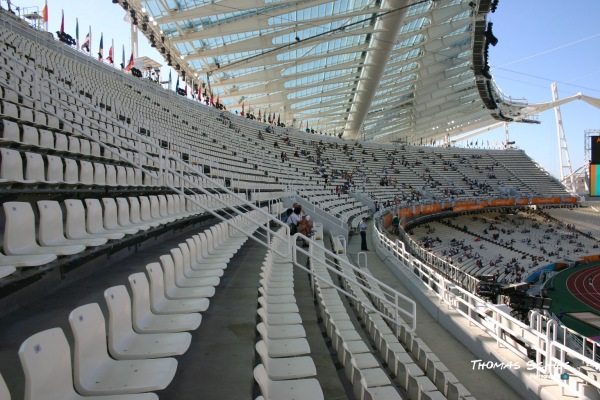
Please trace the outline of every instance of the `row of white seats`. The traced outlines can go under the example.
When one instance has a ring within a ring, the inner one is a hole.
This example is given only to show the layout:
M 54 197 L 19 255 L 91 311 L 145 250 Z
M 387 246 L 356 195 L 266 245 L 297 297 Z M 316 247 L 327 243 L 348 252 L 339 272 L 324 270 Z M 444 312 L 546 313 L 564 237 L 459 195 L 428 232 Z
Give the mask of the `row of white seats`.
M 328 269 L 324 251 L 316 247 L 312 249 L 310 262 L 312 270 L 322 279 L 313 277 L 319 308 L 327 334 L 331 340 L 332 346 L 336 352 L 339 361 L 344 368 L 345 375 L 351 384 L 356 398 L 360 400 L 373 399 L 399 400 L 402 398 L 397 389 L 382 366 L 380 361 L 372 351 L 370 344 L 365 342 L 364 338 L 355 326 L 340 296 L 340 292 L 336 289 Z M 316 242 L 323 245 L 321 240 Z
M 62 328 L 54 328 L 37 333 L 24 341 L 19 350 L 19 354 L 25 374 L 25 400 L 64 400 L 90 398 L 101 400 L 154 400 L 158 398 L 152 391 L 165 389 L 176 374 L 177 360 L 171 357 L 185 353 L 191 344 L 191 332 L 200 326 L 202 318 L 199 313 L 206 310 L 229 260 L 249 237 L 235 228 L 252 232 L 266 221 L 259 213 L 254 211 L 218 224 L 185 240 L 168 254 L 160 257 L 160 261 L 146 265 L 148 277 L 142 271 L 129 276 L 132 299 L 124 285 L 110 287 L 103 293 L 109 311 L 107 331 L 105 318 L 97 302 L 81 306 L 70 312 L 69 320 L 75 340 L 73 363 L 71 365 L 71 349 Z M 0 394 L 4 391 L 0 378 Z M 6 388 L 6 399 L 10 398 Z
M 261 338 L 255 346 L 261 362 L 254 368 L 254 377 L 260 388 L 262 395 L 259 399 L 273 400 L 293 398 L 324 399 L 320 383 L 314 378 L 317 372 L 316 367 L 310 355 L 310 349 L 294 293 L 293 264 L 290 257 L 283 258 L 275 254 L 272 249 L 286 252 L 286 241 L 275 235 L 261 269 L 260 279 L 258 315 L 260 319 L 257 328 Z
M 344 274 L 354 278 L 363 285 L 381 297 L 376 297 L 369 294 L 359 285 L 348 280 L 344 280 L 345 289 L 359 300 L 351 302 L 363 321 L 367 332 L 375 344 L 383 359 L 390 368 L 401 388 L 407 391 L 410 399 L 448 399 L 455 400 L 472 398 L 468 390 L 464 387 L 423 341 L 410 331 L 405 323 L 401 322 L 400 327 L 392 329 L 386 320 L 378 313 L 373 310 L 373 306 L 391 318 L 397 318 L 396 310 L 388 309 L 387 305 L 381 298 L 388 298 L 366 267 L 362 267 L 360 274 L 356 275 L 354 270 L 342 265 L 341 269 Z M 339 241 L 334 241 L 334 248 L 339 245 Z M 346 254 L 339 257 L 347 259 Z
M 89 198 L 84 201 L 76 199 L 66 199 L 63 204 L 56 201 L 42 200 L 37 203 L 39 211 L 38 229 L 36 235 L 36 218 L 31 204 L 27 202 L 3 202 L 6 219 L 4 234 L 3 249 L 6 255 L 0 254 L 0 266 L 29 267 L 42 265 L 54 261 L 57 257 L 77 254 L 89 247 L 104 245 L 108 240 L 115 240 L 184 218 L 195 216 L 205 212 L 202 207 L 180 195 L 159 195 L 153 196 L 106 198 L 101 199 Z M 216 205 L 216 200 L 207 201 L 207 195 L 194 195 L 195 201 L 207 208 L 221 208 L 237 199 L 222 194 L 223 204 Z M 63 222 L 63 210 L 66 215 Z

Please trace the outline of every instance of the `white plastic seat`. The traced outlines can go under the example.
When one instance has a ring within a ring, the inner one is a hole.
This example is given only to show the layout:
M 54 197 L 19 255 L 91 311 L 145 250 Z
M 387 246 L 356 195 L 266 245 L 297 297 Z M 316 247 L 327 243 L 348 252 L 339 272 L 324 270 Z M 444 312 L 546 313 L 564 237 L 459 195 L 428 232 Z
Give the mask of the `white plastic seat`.
M 224 268 L 213 267 L 212 269 L 210 265 L 200 265 L 195 262 L 195 245 L 194 248 L 194 253 L 192 254 L 189 247 L 190 239 L 186 239 L 186 243 L 179 243 L 178 247 L 179 247 L 181 258 L 172 251 L 173 258 L 177 269 L 177 265 L 180 261 L 182 264 L 183 272 L 186 277 L 208 277 L 212 276 L 221 277 L 224 273 Z
M 0 165 L 0 177 L 1 181 L 23 183 L 35 183 L 35 180 L 28 180 L 24 179 L 24 171 L 21 153 L 18 151 L 6 148 L 1 148 L 0 152 L 2 159 Z
M 263 309 L 269 314 L 275 314 L 284 313 L 282 314 L 291 313 L 298 313 L 299 309 L 296 303 L 269 303 L 264 296 L 259 296 L 258 302 Z
M 71 245 L 83 245 L 87 247 L 98 246 L 105 244 L 108 240 L 105 238 L 91 238 L 67 239 L 64 235 L 62 212 L 60 205 L 57 201 L 42 200 L 38 202 L 39 213 L 40 219 L 39 223 L 38 236 L 40 244 L 44 246 Z
M 108 306 L 109 312 L 108 345 L 111 356 L 116 359 L 135 359 L 160 358 L 184 354 L 190 346 L 192 335 L 186 332 L 166 333 L 145 333 L 141 334 L 134 331 L 132 326 L 132 311 L 131 300 L 125 286 L 120 285 L 109 288 L 103 293 Z
M 264 308 L 260 307 L 257 312 L 260 317 L 262 321 L 271 326 L 276 325 L 286 325 L 301 324 L 302 320 L 299 313 L 268 313 Z
M 67 217 L 65 227 L 65 236 L 70 239 L 106 238 L 107 239 L 122 239 L 126 234 L 119 232 L 111 232 L 95 229 L 94 233 L 89 233 L 86 227 L 88 223 L 86 216 L 86 212 L 82 201 L 77 199 L 67 199 L 65 202 L 65 206 Z
M 290 357 L 310 354 L 310 347 L 308 341 L 304 338 L 298 338 L 296 337 L 292 338 L 272 339 L 268 334 L 267 324 L 263 323 L 257 324 L 257 329 L 261 337 L 265 342 L 269 356 L 274 358 L 285 357 Z M 284 325 L 293 327 L 298 325 Z
M 208 304 L 208 300 L 203 299 L 196 301 L 206 305 L 195 309 L 181 307 L 179 310 L 174 306 L 187 300 L 177 300 L 169 301 L 164 299 L 165 302 L 171 303 L 173 309 L 171 313 L 162 314 L 153 312 L 152 308 L 156 309 L 158 307 L 159 311 L 170 311 L 162 308 L 160 303 L 156 303 L 151 304 L 150 291 L 149 285 L 145 274 L 141 273 L 129 275 L 129 282 L 133 296 L 132 307 L 132 324 L 135 332 L 142 333 L 179 332 L 196 330 L 201 324 L 202 317 L 199 311 L 205 311 Z M 188 305 L 195 301 L 190 299 Z
M 153 312 L 157 314 L 194 312 L 201 311 L 205 311 L 208 307 L 209 303 L 208 296 L 196 298 L 186 298 L 178 299 L 168 297 L 165 288 L 165 284 L 164 275 L 159 263 L 151 263 L 146 266 L 150 282 L 151 307 Z M 212 289 L 210 288 L 201 288 L 204 289 Z
M 85 199 L 86 209 L 86 226 L 87 232 L 94 235 L 99 234 L 99 235 L 115 233 L 124 235 L 119 237 L 120 238 L 127 234 L 131 234 L 132 230 L 130 229 L 111 229 L 104 226 L 105 220 L 100 200 L 96 199 Z M 115 220 L 116 218 L 116 212 L 115 214 Z
M 112 186 L 117 186 L 117 172 L 115 166 L 110 164 L 106 164 L 105 167 L 106 177 L 105 175 L 106 181 L 105 185 Z
M 78 307 L 69 314 L 69 320 L 75 339 L 74 364 L 74 383 L 78 392 L 84 395 L 94 395 L 140 393 L 164 389 L 173 379 L 177 366 L 177 360 L 169 358 L 134 360 L 112 360 L 107 353 L 107 342 L 105 320 L 97 302 Z
M 85 246 L 81 245 L 72 245 L 40 246 L 36 241 L 34 213 L 30 203 L 22 202 L 7 202 L 3 204 L 6 218 L 4 237 L 4 251 L 9 255 L 38 255 L 42 254 L 71 255 L 76 254 L 85 250 Z
M 16 271 L 16 269 L 14 266 L 8 265 L 0 265 L 0 279 L 10 275 Z M 0 261 L 1 263 L 1 259 L 0 257 Z
M 311 357 L 307 356 L 278 358 L 273 358 L 269 357 L 265 341 L 261 340 L 256 343 L 255 348 L 258 353 L 268 375 L 271 380 L 280 380 L 306 378 L 316 375 L 316 367 Z
M 78 167 L 79 171 L 79 179 L 73 183 L 80 183 L 86 185 L 94 185 L 96 182 L 94 167 L 92 163 L 88 161 L 81 160 Z M 68 167 L 70 163 L 72 168 L 74 168 L 73 165 L 77 166 L 77 162 L 74 160 L 65 160 Z M 70 181 L 71 179 L 67 180 L 65 173 L 65 180 Z
M 232 256 L 214 255 L 209 254 L 209 243 L 204 232 L 201 232 L 193 236 L 193 237 L 197 245 L 197 252 L 200 248 L 200 254 L 202 259 L 208 262 L 227 263 L 231 260 Z
M 114 198 L 102 198 L 103 208 L 104 222 L 104 226 L 107 230 L 112 231 L 121 231 L 127 234 L 134 234 L 141 230 L 136 227 L 130 226 L 126 227 L 119 224 L 118 217 L 118 211 L 116 202 Z
M 177 287 L 183 287 L 181 288 L 190 287 L 216 286 L 220 283 L 220 279 L 218 276 L 190 277 L 185 276 L 183 266 L 183 256 L 179 248 L 171 249 L 171 255 L 164 255 L 159 258 L 164 269 L 165 263 L 169 263 L 174 272 L 174 281 Z
M 152 393 L 100 396 L 82 396 L 75 391 L 74 386 L 70 347 L 61 328 L 52 328 L 35 334 L 24 341 L 21 345 L 18 352 L 25 375 L 25 400 L 82 400 L 86 399 L 95 400 L 158 400 L 158 396 Z M 6 400 L 11 398 L 3 393 L 0 384 L 0 399 Z
M 135 225 L 143 225 L 151 227 L 156 227 L 160 226 L 160 222 L 155 222 L 150 220 L 146 221 L 143 220 L 141 214 L 141 209 L 140 200 L 136 197 L 129 197 L 129 206 L 130 204 L 129 211 L 130 211 L 129 215 L 131 223 Z
M 117 208 L 117 215 L 118 219 L 117 221 L 120 226 L 124 228 L 135 228 L 141 230 L 147 230 L 152 226 L 142 222 L 136 223 L 132 222 L 131 217 L 131 211 L 129 206 L 129 202 L 126 198 L 120 197 L 116 198 Z M 139 218 L 139 209 L 138 211 L 138 220 Z
M 207 257 L 203 257 L 203 246 L 201 237 L 198 235 L 193 235 L 192 238 L 186 239 L 187 244 L 188 243 L 191 253 L 195 253 L 196 257 L 195 256 L 196 262 L 191 264 L 192 269 L 197 269 L 204 268 L 207 264 L 215 268 L 219 268 L 226 269 L 229 260 L 223 259 L 218 260 L 213 258 Z M 191 246 L 193 241 L 193 247 Z
M 169 255 L 168 258 L 162 257 L 160 263 L 152 263 L 147 265 L 148 269 L 151 265 L 162 269 L 164 276 L 164 292 L 166 297 L 170 299 L 199 298 L 205 298 L 214 296 L 215 290 L 214 286 L 210 285 L 209 286 L 187 287 L 178 287 L 175 281 L 175 273 L 172 261 L 168 263 Z
M 3 141 L 15 142 L 19 143 L 21 142 L 19 125 L 16 122 L 5 119 L 1 120 L 2 134 L 0 138 Z
M 167 297 L 180 298 L 213 297 L 214 291 L 214 287 L 218 285 L 220 281 L 219 277 L 199 278 L 191 278 L 187 279 L 179 274 L 175 272 L 175 264 L 171 255 L 160 256 L 160 264 L 165 275 L 165 286 L 168 292 L 165 292 Z M 209 297 L 206 293 L 212 293 Z M 169 292 L 173 295 L 169 297 Z M 190 286 L 186 286 L 190 282 Z
M 275 381 L 270 379 L 263 365 L 259 363 L 254 370 L 254 378 L 259 385 L 263 396 L 265 400 L 290 400 L 305 399 L 318 400 L 325 399 L 319 382 L 315 378 Z

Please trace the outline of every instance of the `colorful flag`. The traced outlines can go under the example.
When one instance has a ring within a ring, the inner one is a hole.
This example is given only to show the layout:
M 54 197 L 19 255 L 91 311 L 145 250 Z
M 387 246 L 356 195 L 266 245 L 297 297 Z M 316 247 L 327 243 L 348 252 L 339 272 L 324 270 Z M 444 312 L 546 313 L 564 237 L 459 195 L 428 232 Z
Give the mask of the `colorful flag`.
M 88 52 L 90 51 L 90 37 L 89 33 L 88 33 L 83 41 L 81 46 L 81 50 Z
M 244 117 L 245 115 L 244 103 L 242 103 L 242 107 L 241 116 Z
M 113 46 L 111 45 L 108 56 L 106 59 L 112 66 L 114 64 L 113 53 Z
M 48 6 L 47 1 L 46 1 L 42 11 L 43 22 L 47 24 L 48 22 Z
M 134 66 L 134 62 L 133 51 L 130 56 L 130 59 L 128 64 L 125 69 L 126 71 L 130 71 L 133 66 Z
M 103 57 L 103 33 L 101 33 L 101 37 L 99 47 L 98 56 L 98 60 L 101 61 L 102 61 Z
M 62 10 L 62 16 L 61 20 L 60 33 L 62 34 L 64 31 L 64 10 Z
M 79 31 L 78 18 L 76 18 L 76 30 L 75 34 L 76 38 L 76 46 L 78 50 L 79 48 Z

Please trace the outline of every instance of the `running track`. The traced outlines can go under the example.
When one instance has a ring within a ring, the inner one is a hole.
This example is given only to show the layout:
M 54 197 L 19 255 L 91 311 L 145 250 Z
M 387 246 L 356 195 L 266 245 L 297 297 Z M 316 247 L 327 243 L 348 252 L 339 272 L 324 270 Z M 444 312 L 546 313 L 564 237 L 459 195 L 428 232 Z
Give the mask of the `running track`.
M 599 266 L 589 267 L 574 273 L 567 279 L 566 286 L 570 293 L 577 299 L 586 305 L 596 310 L 600 311 L 600 264 Z

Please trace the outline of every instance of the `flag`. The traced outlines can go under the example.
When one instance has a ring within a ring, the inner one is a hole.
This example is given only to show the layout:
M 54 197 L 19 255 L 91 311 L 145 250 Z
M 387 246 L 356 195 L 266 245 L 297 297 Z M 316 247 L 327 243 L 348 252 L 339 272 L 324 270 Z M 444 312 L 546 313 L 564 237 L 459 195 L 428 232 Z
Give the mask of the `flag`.
M 168 79 L 169 84 L 172 83 L 172 72 L 170 69 L 169 74 L 169 81 Z
M 176 80 L 175 92 L 178 93 L 179 89 L 179 81 L 178 76 Z
M 202 102 L 202 95 L 201 86 L 199 85 L 198 84 L 197 97 L 200 102 Z
M 112 66 L 114 64 L 113 53 L 113 47 L 112 44 L 109 50 L 109 53 L 106 59 Z
M 98 60 L 101 61 L 102 61 L 103 57 L 103 33 L 101 33 L 101 37 L 99 47 L 98 56 Z
M 261 115 L 261 111 L 259 109 L 258 116 L 258 120 L 261 121 L 262 119 Z
M 64 10 L 62 10 L 62 16 L 61 20 L 60 33 L 62 34 L 64 31 Z
M 185 93 L 187 97 L 188 91 L 188 85 L 186 80 L 185 85 Z
M 89 33 L 88 33 L 83 41 L 81 46 L 81 50 L 88 52 L 90 51 L 90 37 Z
M 130 71 L 131 69 L 134 65 L 134 62 L 133 51 L 130 56 L 130 59 L 128 64 L 125 69 L 126 71 Z
M 48 6 L 47 1 L 46 1 L 42 11 L 43 22 L 47 24 L 48 22 Z
M 212 93 L 211 92 L 209 105 L 212 106 L 213 106 L 214 102 L 213 99 L 214 101 L 214 97 Z
M 121 68 L 124 69 L 125 67 L 125 53 L 124 44 L 122 47 L 122 59 Z
M 78 50 L 79 48 L 79 31 L 78 18 L 76 18 L 76 29 L 75 33 L 76 39 L 76 46 Z
M 277 119 L 277 124 L 279 127 L 280 124 L 280 113 Z
M 241 116 L 244 117 L 245 115 L 244 103 L 242 103 L 242 107 Z

